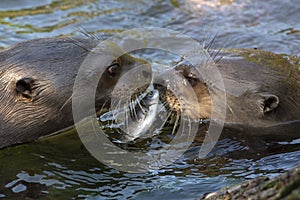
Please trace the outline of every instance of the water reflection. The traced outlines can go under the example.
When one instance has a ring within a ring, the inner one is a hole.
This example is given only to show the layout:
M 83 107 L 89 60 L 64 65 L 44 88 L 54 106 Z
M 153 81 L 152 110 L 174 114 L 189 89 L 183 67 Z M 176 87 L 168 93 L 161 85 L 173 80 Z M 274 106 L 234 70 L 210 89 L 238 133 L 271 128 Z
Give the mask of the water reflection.
M 75 0 L 77 1 L 63 0 L 61 1 L 42 1 L 38 3 L 35 1 L 31 4 L 23 4 L 0 2 L 0 39 L 1 37 L 0 46 L 6 47 L 17 42 L 38 37 L 48 37 L 66 35 L 71 35 L 76 36 L 80 35 L 77 27 L 83 27 L 90 32 L 102 35 L 108 35 L 125 30 L 138 27 L 161 27 L 174 29 L 180 31 L 189 35 L 200 41 L 205 39 L 205 34 L 212 33 L 218 33 L 218 39 L 216 40 L 215 47 L 237 47 L 254 48 L 254 47 L 279 53 L 284 53 L 299 56 L 300 36 L 299 32 L 300 28 L 298 21 L 300 17 L 298 4 L 291 0 L 284 2 L 277 0 L 272 3 L 255 0 L 239 1 L 227 1 L 223 0 L 207 1 L 192 0 L 168 1 L 101 1 L 97 1 L 91 0 L 87 1 Z M 213 5 L 217 5 L 217 7 L 211 6 L 204 6 L 209 2 Z M 287 32 L 283 30 L 294 30 Z M 202 10 L 196 8 L 200 6 Z
M 283 171 L 291 168 L 299 164 L 300 144 L 268 144 L 266 149 L 262 152 L 245 145 L 238 141 L 227 139 L 220 140 L 217 145 L 207 158 L 199 160 L 196 155 L 199 151 L 199 145 L 196 141 L 192 147 L 177 161 L 172 165 L 159 170 L 144 174 L 134 174 L 121 172 L 103 165 L 93 158 L 85 149 L 78 138 L 76 132 L 69 132 L 55 137 L 42 140 L 33 144 L 29 144 L 5 149 L 0 152 L 0 157 L 1 161 L 0 168 L 0 188 L 2 188 L 0 193 L 6 197 L 33 197 L 31 198 L 44 197 L 53 198 L 58 194 L 67 198 L 72 197 L 84 197 L 119 198 L 123 199 L 130 198 L 141 198 L 160 197 L 162 196 L 177 199 L 183 198 L 187 199 L 191 199 L 204 193 L 218 189 L 226 185 L 236 183 L 248 178 L 252 178 L 262 175 L 274 176 Z

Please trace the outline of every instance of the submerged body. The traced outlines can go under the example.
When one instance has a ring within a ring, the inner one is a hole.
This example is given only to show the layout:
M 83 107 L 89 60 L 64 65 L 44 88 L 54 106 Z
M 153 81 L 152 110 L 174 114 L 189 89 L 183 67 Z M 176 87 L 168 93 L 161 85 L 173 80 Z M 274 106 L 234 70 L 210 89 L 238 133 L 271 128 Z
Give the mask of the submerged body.
M 73 125 L 72 108 L 72 93 L 77 90 L 73 86 L 79 68 L 81 64 L 87 56 L 99 42 L 95 40 L 91 39 L 53 38 L 44 38 L 23 42 L 15 45 L 1 52 L 0 53 L 0 89 L 1 93 L 0 98 L 1 103 L 0 106 L 0 149 L 12 145 L 33 141 L 38 138 L 68 127 Z M 107 56 L 105 61 L 85 72 L 88 78 L 83 80 L 83 84 L 94 84 L 89 80 L 98 80 L 98 85 L 96 93 L 96 110 L 99 110 L 110 97 L 111 92 L 114 86 L 123 74 L 133 68 L 146 62 L 135 58 L 126 53 L 116 45 L 108 46 L 111 54 Z M 92 52 L 97 56 L 103 52 Z M 99 72 L 104 71 L 99 80 Z M 83 96 L 82 101 L 86 101 Z M 119 57 L 113 55 L 120 55 Z
M 298 68 L 287 60 L 284 56 L 258 50 L 238 49 L 240 50 L 225 50 L 219 53 L 215 59 L 220 61 L 212 62 L 208 61 L 206 65 L 213 65 L 217 67 L 222 76 L 224 84 L 227 104 L 226 109 L 226 117 L 223 132 L 238 133 L 248 135 L 256 135 L 267 139 L 276 140 L 284 140 L 296 138 L 300 137 L 300 72 Z M 214 99 L 216 107 L 213 111 L 217 112 L 221 110 L 218 107 L 218 102 L 223 100 L 217 98 L 219 92 L 223 92 L 221 88 L 217 88 L 215 84 L 210 80 L 206 80 L 206 77 L 202 77 L 195 67 L 200 68 L 204 66 L 194 66 L 187 64 L 180 64 L 175 67 L 177 73 L 174 76 L 180 75 L 189 82 L 198 98 L 198 102 L 182 102 L 167 90 L 165 91 L 166 97 L 164 101 L 167 101 L 169 106 L 172 110 L 180 112 L 181 107 L 183 106 L 191 110 L 196 110 L 194 105 L 199 104 L 199 108 L 197 111 L 201 117 L 210 119 L 212 110 L 212 104 L 211 93 L 216 94 Z M 178 83 L 182 91 L 188 90 L 185 84 Z M 191 112 L 189 117 L 193 118 L 193 113 Z

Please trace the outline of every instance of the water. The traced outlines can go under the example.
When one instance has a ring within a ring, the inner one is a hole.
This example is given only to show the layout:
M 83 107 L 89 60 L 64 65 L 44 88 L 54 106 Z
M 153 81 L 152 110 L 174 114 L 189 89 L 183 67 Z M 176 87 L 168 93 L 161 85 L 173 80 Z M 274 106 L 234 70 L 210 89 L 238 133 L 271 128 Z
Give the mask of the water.
M 149 1 L 144 0 L 136 1 L 98 1 L 90 0 L 86 1 L 80 0 L 72 1 L 68 0 L 62 1 L 7 1 L 1 1 L 0 8 L 1 29 L 0 36 L 1 39 L 0 46 L 6 47 L 17 42 L 38 37 L 49 37 L 61 35 L 80 35 L 78 28 L 83 27 L 90 32 L 108 35 L 125 30 L 138 27 L 162 27 L 169 28 L 183 32 L 198 40 L 202 40 L 204 35 L 210 33 L 218 33 L 218 38 L 215 45 L 220 47 L 244 47 L 249 48 L 256 47 L 262 49 L 280 53 L 285 53 L 293 55 L 299 55 L 299 42 L 300 38 L 299 29 L 299 4 L 297 0 L 262 2 L 257 0 L 235 1 L 216 0 L 212 1 L 194 0 L 176 1 L 178 0 L 166 1 L 155 0 Z M 214 2 L 210 4 L 206 2 Z M 218 2 L 222 2 L 219 6 Z
M 68 133 L 56 139 L 45 140 L 29 144 L 8 148 L 0 151 L 0 197 L 8 197 L 15 199 L 25 197 L 51 199 L 55 198 L 122 199 L 195 199 L 205 193 L 238 183 L 246 179 L 253 178 L 261 175 L 274 176 L 300 164 L 300 146 L 298 142 L 283 142 L 279 144 L 249 145 L 240 141 L 229 139 L 222 139 L 207 158 L 202 160 L 195 159 L 199 148 L 197 143 L 187 151 L 185 155 L 173 164 L 162 169 L 143 174 L 131 174 L 115 170 L 100 163 L 87 152 L 75 133 Z M 97 35 L 101 38 L 105 38 L 121 31 L 139 27 L 163 27 L 179 31 L 201 41 L 206 40 L 217 33 L 217 38 L 214 47 L 247 48 L 257 48 L 278 53 L 300 56 L 300 5 L 298 0 L 290 0 L 284 1 L 276 0 L 270 1 L 248 0 L 215 0 L 211 1 L 191 0 L 178 1 L 144 0 L 113 1 L 73 0 L 56 1 L 46 0 L 39 1 L 3 0 L 0 4 L 0 48 L 5 48 L 17 42 L 40 37 L 67 36 L 82 36 L 81 29 Z M 155 63 L 172 59 L 159 51 L 146 55 L 156 59 Z

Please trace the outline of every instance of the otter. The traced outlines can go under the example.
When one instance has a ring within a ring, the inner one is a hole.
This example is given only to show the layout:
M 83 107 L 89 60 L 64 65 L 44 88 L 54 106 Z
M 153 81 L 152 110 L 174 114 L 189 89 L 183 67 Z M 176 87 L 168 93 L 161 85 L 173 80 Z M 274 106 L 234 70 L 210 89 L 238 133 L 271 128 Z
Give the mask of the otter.
M 90 52 L 98 45 L 99 41 L 89 38 L 42 38 L 19 43 L 7 49 L 0 52 L 0 89 L 1 93 L 0 98 L 0 114 L 1 118 L 0 125 L 0 149 L 5 147 L 23 143 L 31 142 L 41 137 L 71 126 L 73 125 L 72 110 L 72 94 L 74 81 L 81 64 Z M 112 51 L 107 63 L 99 63 L 100 66 L 94 66 L 105 70 L 98 83 L 96 95 L 96 110 L 101 109 L 105 102 L 109 101 L 110 95 L 113 88 L 123 74 L 141 64 L 145 65 L 147 62 L 133 57 L 125 52 L 115 44 L 109 47 Z M 99 76 L 96 69 L 93 71 L 86 71 L 88 77 Z M 144 74 L 151 73 L 147 68 Z M 114 58 L 114 53 L 121 56 Z M 85 84 L 92 84 L 87 80 Z
M 226 110 L 226 116 L 223 133 L 232 133 L 240 135 L 257 136 L 264 139 L 277 140 L 286 140 L 298 138 L 300 135 L 300 71 L 296 64 L 293 64 L 286 56 L 260 50 L 252 49 L 224 49 L 216 54 L 211 49 L 210 54 L 213 55 L 215 62 L 207 62 L 208 65 L 214 64 L 219 70 L 222 76 L 225 88 L 227 105 Z M 212 105 L 211 92 L 216 93 L 220 92 L 220 88 L 216 88 L 212 82 L 202 77 L 196 67 L 200 68 L 204 66 L 193 66 L 189 63 L 183 62 L 176 65 L 173 71 L 167 70 L 159 76 L 158 80 L 163 82 L 165 73 L 174 73 L 174 76 L 179 76 L 188 81 L 190 85 L 194 90 L 199 102 L 185 102 L 174 96 L 170 90 L 159 87 L 161 95 L 162 101 L 167 102 L 168 107 L 178 113 L 183 106 L 187 109 L 199 113 L 200 117 L 204 119 L 209 119 L 212 111 Z M 187 85 L 178 82 L 178 88 L 183 91 L 187 90 Z M 194 105 L 197 103 L 200 105 L 196 111 Z M 193 112 L 188 112 L 191 118 L 193 118 Z M 216 104 L 222 100 L 215 98 Z M 218 105 L 215 110 L 218 112 Z

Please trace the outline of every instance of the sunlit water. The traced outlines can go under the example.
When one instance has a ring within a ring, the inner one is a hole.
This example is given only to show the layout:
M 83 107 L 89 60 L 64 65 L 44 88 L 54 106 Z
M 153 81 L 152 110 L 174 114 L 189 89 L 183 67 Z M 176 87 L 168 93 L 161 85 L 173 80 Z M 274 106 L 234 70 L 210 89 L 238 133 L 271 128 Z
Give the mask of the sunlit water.
M 75 133 L 70 133 L 60 137 L 35 143 L 8 148 L 0 151 L 0 197 L 8 197 L 17 199 L 24 197 L 52 199 L 56 198 L 71 199 L 69 198 L 129 199 L 194 199 L 206 193 L 262 175 L 266 175 L 272 177 L 284 171 L 299 165 L 300 146 L 298 141 L 259 145 L 253 145 L 231 139 L 225 139 L 221 140 L 207 158 L 200 160 L 196 159 L 200 147 L 197 142 L 174 164 L 162 169 L 142 174 L 125 173 L 103 165 L 95 159 L 87 152 Z M 109 1 L 77 0 L 53 1 L 49 0 L 39 1 L 4 0 L 0 2 L 0 47 L 5 48 L 17 42 L 40 37 L 67 36 L 82 36 L 81 30 L 87 31 L 97 35 L 101 38 L 105 38 L 125 30 L 140 27 L 161 27 L 176 30 L 188 35 L 201 42 L 217 34 L 214 47 L 258 48 L 278 53 L 300 56 L 300 3 L 296 0 L 289 0 L 285 1 L 275 0 L 271 2 L 255 0 L 236 1 L 232 0 L 214 1 L 189 0 L 181 1 L 171 0 Z M 174 58 L 158 51 L 149 53 L 146 57 L 157 63 L 169 64 Z M 161 141 L 154 138 L 148 146 L 159 146 Z

